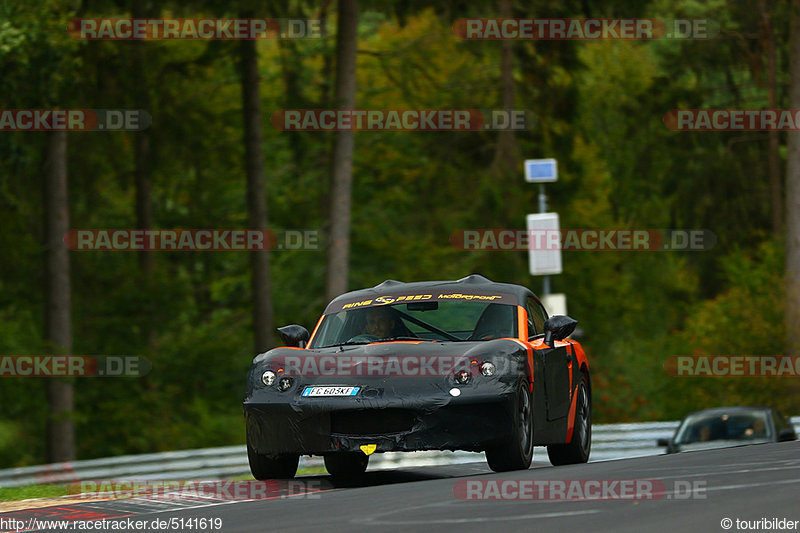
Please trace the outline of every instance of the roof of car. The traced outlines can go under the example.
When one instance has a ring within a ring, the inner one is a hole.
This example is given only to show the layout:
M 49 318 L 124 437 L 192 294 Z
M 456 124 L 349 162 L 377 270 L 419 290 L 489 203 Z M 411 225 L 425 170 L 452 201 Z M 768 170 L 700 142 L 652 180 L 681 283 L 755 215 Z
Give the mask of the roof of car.
M 347 302 L 378 297 L 385 295 L 412 294 L 429 291 L 457 291 L 467 294 L 482 294 L 499 293 L 512 296 L 516 301 L 517 305 L 525 305 L 526 299 L 530 296 L 536 297 L 529 289 L 519 285 L 494 282 L 479 274 L 474 274 L 457 280 L 411 282 L 407 283 L 393 280 L 387 280 L 373 287 L 353 291 L 340 295 L 329 303 L 326 309 L 326 314 L 331 309 L 341 309 L 342 302 Z
M 764 411 L 771 410 L 771 407 L 763 406 L 729 406 L 727 407 L 718 407 L 699 410 L 690 413 L 685 417 L 701 414 L 710 414 L 708 415 L 752 411 Z

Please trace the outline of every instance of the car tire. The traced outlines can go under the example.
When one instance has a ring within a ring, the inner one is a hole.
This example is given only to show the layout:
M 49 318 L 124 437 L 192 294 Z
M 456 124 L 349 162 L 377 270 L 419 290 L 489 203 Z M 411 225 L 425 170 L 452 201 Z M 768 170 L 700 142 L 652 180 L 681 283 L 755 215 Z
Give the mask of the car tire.
M 590 454 L 591 444 L 591 398 L 589 394 L 586 375 L 582 374 L 578 389 L 574 428 L 570 442 L 565 444 L 548 445 L 547 449 L 550 462 L 555 466 L 583 463 L 587 462 Z
M 496 472 L 501 472 L 517 470 L 527 470 L 530 466 L 533 456 L 533 412 L 531 395 L 526 382 L 519 382 L 516 393 L 508 408 L 513 424 L 511 439 L 498 446 L 492 447 L 486 450 L 486 456 L 489 467 Z
M 343 481 L 348 481 L 356 479 L 364 474 L 369 462 L 369 457 L 363 453 L 359 452 L 340 452 L 323 456 L 326 469 L 333 478 Z
M 247 447 L 248 457 L 251 472 L 254 478 L 258 480 L 277 479 L 290 479 L 294 477 L 297 471 L 299 460 L 299 454 L 284 454 L 272 456 L 258 453 L 248 443 Z

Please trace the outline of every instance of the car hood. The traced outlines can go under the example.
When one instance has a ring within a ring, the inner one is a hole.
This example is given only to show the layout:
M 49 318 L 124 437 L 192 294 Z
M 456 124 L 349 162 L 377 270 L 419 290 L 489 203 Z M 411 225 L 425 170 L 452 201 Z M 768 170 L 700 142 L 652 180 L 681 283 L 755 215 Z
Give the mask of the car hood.
M 743 446 L 768 443 L 772 442 L 772 440 L 765 438 L 760 439 L 736 440 L 718 440 L 703 442 L 696 442 L 688 444 L 681 444 L 677 445 L 678 451 L 698 451 Z
M 257 355 L 253 360 L 254 365 L 268 362 L 284 360 L 288 357 L 317 357 L 330 356 L 339 357 L 344 356 L 355 357 L 426 356 L 478 357 L 483 358 L 491 356 L 500 357 L 525 349 L 519 341 L 508 339 L 496 339 L 488 341 L 445 342 L 415 341 L 401 341 L 379 342 L 361 345 L 349 345 L 312 349 L 301 349 L 282 347 Z

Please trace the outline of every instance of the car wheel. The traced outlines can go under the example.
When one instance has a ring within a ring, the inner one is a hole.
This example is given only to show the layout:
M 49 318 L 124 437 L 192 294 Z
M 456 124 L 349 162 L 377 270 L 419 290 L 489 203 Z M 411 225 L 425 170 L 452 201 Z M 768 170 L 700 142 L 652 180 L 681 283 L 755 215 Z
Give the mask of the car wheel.
M 486 456 L 489 467 L 496 472 L 500 472 L 516 470 L 525 470 L 529 468 L 533 457 L 533 416 L 531 395 L 525 382 L 519 382 L 515 396 L 510 404 L 510 414 L 513 421 L 512 436 L 509 440 L 501 445 L 487 449 Z
M 248 457 L 251 472 L 254 478 L 258 480 L 275 479 L 290 479 L 294 477 L 298 468 L 299 458 L 299 454 L 284 454 L 273 456 L 257 453 L 248 443 L 247 447 Z
M 357 478 L 365 473 L 370 457 L 360 452 L 339 452 L 323 456 L 326 469 L 331 476 L 339 480 L 345 481 Z
M 588 461 L 591 445 L 591 400 L 589 396 L 586 376 L 582 374 L 578 389 L 575 419 L 572 437 L 570 443 L 547 446 L 548 456 L 552 465 L 556 466 L 561 465 L 583 463 Z

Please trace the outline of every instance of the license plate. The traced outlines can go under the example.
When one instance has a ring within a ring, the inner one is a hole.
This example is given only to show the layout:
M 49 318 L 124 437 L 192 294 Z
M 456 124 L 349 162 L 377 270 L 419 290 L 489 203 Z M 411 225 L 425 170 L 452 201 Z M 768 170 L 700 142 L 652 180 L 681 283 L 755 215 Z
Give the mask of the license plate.
M 304 388 L 301 395 L 305 397 L 338 396 L 342 396 L 346 397 L 351 396 L 356 396 L 360 390 L 360 387 L 356 386 L 314 386 Z

